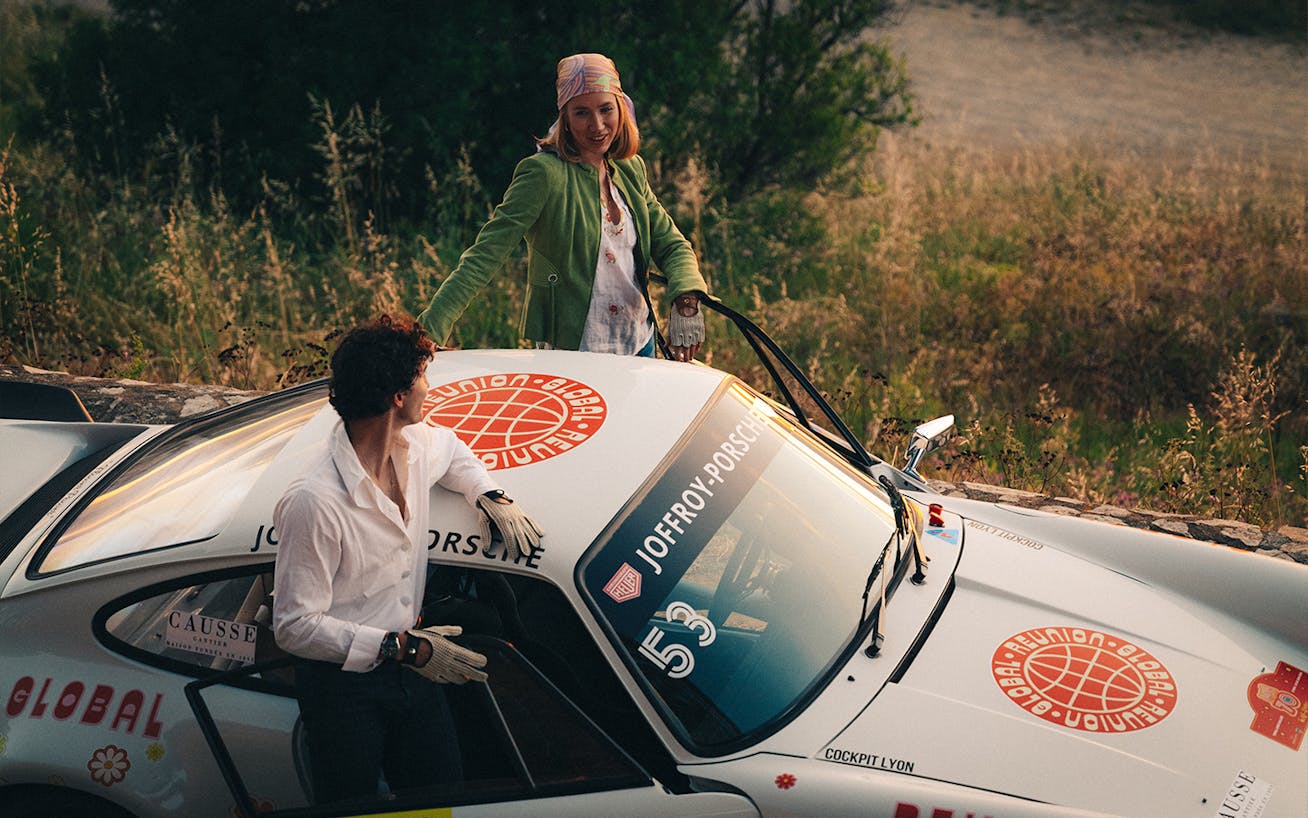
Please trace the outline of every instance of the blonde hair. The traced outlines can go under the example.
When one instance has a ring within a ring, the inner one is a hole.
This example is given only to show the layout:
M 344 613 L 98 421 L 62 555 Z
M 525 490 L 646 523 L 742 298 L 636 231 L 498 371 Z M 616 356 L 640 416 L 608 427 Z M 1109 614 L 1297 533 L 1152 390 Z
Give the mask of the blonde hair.
M 640 141 L 639 131 L 635 121 L 630 112 L 626 100 L 619 95 L 615 95 L 619 113 L 619 120 L 616 134 L 605 156 L 617 160 L 632 158 L 638 152 Z M 576 163 L 581 162 L 581 155 L 576 142 L 569 130 L 565 126 L 565 120 L 570 100 L 560 111 L 557 119 L 546 136 L 535 141 L 540 149 L 552 151 L 565 160 Z

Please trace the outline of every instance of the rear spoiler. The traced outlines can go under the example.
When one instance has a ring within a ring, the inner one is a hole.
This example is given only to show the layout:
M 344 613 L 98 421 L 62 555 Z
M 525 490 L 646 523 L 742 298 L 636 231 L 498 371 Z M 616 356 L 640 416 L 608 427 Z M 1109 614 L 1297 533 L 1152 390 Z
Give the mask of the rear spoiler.
M 92 417 L 76 393 L 68 387 L 49 384 L 10 380 L 0 380 L 0 418 L 7 419 L 52 421 L 61 422 L 93 422 Z

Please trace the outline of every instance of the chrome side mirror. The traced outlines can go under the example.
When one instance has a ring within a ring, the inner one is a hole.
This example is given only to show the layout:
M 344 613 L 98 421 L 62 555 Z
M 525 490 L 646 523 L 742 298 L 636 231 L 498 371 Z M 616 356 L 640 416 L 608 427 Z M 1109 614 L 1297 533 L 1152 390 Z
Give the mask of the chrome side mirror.
M 906 456 L 905 473 L 917 480 L 922 480 L 916 468 L 923 457 L 939 448 L 953 438 L 955 430 L 955 417 L 951 414 L 934 419 L 918 426 L 913 433 Z

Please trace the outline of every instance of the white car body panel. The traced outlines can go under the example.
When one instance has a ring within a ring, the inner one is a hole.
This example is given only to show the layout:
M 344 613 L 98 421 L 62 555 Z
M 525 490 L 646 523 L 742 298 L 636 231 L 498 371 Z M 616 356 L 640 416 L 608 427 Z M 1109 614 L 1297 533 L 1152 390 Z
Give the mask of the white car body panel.
M 1228 626 L 1251 629 L 1239 637 L 1242 643 L 1271 636 L 1271 645 L 1283 640 L 1302 645 L 1308 637 L 1308 605 L 1303 605 L 1302 566 L 1277 560 L 1248 561 L 1246 552 L 1166 534 L 1038 511 L 950 498 L 948 505 L 977 524 L 988 524 L 1059 550 L 1078 555 L 1093 564 L 1131 576 L 1159 591 L 1184 597 L 1190 606 L 1201 605 L 1229 618 Z
M 96 440 L 122 436 L 115 427 L 89 423 L 57 423 L 41 421 L 0 420 L 0 427 L 12 452 L 22 452 L 21 456 L 6 455 L 4 470 L 0 470 L 0 520 L 7 516 L 30 495 L 32 491 L 67 466 L 81 459 L 96 448 Z
M 710 766 L 703 771 L 752 794 L 764 816 L 807 816 L 856 815 L 868 818 L 1049 818 L 1103 818 L 1104 813 L 1036 803 L 962 786 L 862 768 L 771 754 L 761 754 Z
M 99 449 L 103 440 L 129 438 L 128 442 L 81 478 L 31 529 L 20 544 L 0 562 L 0 579 L 10 577 L 10 582 L 0 586 L 0 598 L 20 593 L 27 587 L 21 578 L 21 571 L 11 573 L 15 567 L 26 562 L 32 545 L 42 539 L 79 497 L 99 483 L 117 464 L 142 444 L 166 430 L 165 426 L 145 426 L 49 423 L 40 421 L 15 421 L 0 419 L 0 434 L 10 445 L 14 454 L 6 458 L 4 471 L 9 475 L 0 485 L 0 508 L 4 509 L 1 520 L 23 503 L 35 489 L 84 452 Z M 89 441 L 100 441 L 93 446 Z
M 958 588 L 927 644 L 899 685 L 889 685 L 877 702 L 832 744 L 886 758 L 914 760 L 913 774 L 1004 792 L 1049 803 L 1090 805 L 1108 814 L 1208 816 L 1241 769 L 1276 787 L 1266 815 L 1296 816 L 1308 801 L 1308 766 L 1297 752 L 1265 753 L 1267 738 L 1252 732 L 1245 697 L 1250 681 L 1284 660 L 1301 667 L 1307 657 L 1287 644 L 1262 659 L 1183 608 L 1153 594 L 1146 586 L 1120 574 L 1085 570 L 1083 561 L 1050 548 L 1037 551 L 1002 538 L 969 530 L 966 551 L 956 577 Z M 1166 668 L 1160 704 L 1170 711 L 1151 726 L 1127 732 L 1072 730 L 1031 716 L 1013 703 L 991 674 L 992 655 L 1012 634 L 1049 627 L 1092 630 L 1121 637 L 1117 643 L 1142 647 Z M 941 741 L 941 734 L 957 733 L 956 740 Z
M 533 818 L 544 815 L 568 816 L 572 818 L 610 818 L 621 815 L 641 816 L 651 818 L 757 818 L 760 814 L 749 799 L 737 794 L 717 792 L 674 795 L 657 786 L 612 793 L 593 793 L 504 804 L 458 806 L 450 810 L 451 818 Z
M 670 727 L 578 587 L 578 566 L 624 507 L 648 493 L 702 412 L 732 379 L 707 367 L 579 353 L 516 351 L 441 352 L 428 369 L 433 401 L 450 400 L 457 414 L 492 417 L 505 428 L 548 417 L 527 410 L 559 405 L 558 434 L 519 448 L 484 454 L 497 480 L 548 533 L 538 554 L 516 562 L 480 551 L 476 513 L 461 496 L 433 488 L 430 560 L 545 579 L 563 592 L 602 655 L 679 768 L 701 792 L 672 793 L 660 786 L 451 808 L 450 815 L 864 815 L 894 818 L 1083 815 L 1303 818 L 1308 814 L 1308 746 L 1284 743 L 1293 721 L 1257 729 L 1249 695 L 1258 678 L 1308 667 L 1308 569 L 1160 534 L 909 490 L 905 496 L 925 518 L 928 504 L 941 506 L 920 539 L 930 561 L 925 584 L 900 583 L 883 615 L 879 657 L 864 655 L 865 637 L 795 717 L 750 743 L 719 755 L 699 755 Z M 271 512 L 282 491 L 324 448 L 336 415 L 325 402 L 250 485 L 228 525 L 202 542 L 122 557 L 42 577 L 31 572 L 38 546 L 78 498 L 164 427 L 150 427 L 98 466 L 28 532 L 0 565 L 0 696 L 0 785 L 53 782 L 108 798 L 144 816 L 230 815 L 231 800 L 181 690 L 190 678 L 121 656 L 89 635 L 90 624 L 107 601 L 172 577 L 270 562 L 278 543 Z M 298 714 L 293 700 L 217 687 L 209 701 L 224 738 L 263 760 L 241 770 L 251 791 L 281 806 L 304 802 L 288 737 Z M 1 485 L 4 514 L 83 448 L 87 425 L 0 422 L 0 437 L 30 453 Z M 85 748 L 110 744 L 129 750 L 132 786 L 101 787 L 88 779 Z M 867 542 L 867 562 L 841 567 L 861 579 L 882 543 Z

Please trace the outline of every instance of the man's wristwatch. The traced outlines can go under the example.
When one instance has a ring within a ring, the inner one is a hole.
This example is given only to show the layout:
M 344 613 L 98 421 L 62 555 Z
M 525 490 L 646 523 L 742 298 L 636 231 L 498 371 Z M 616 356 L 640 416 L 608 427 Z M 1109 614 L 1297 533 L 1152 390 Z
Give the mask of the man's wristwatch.
M 400 653 L 399 634 L 396 632 L 388 632 L 384 635 L 378 655 L 379 660 L 395 660 L 399 658 Z

